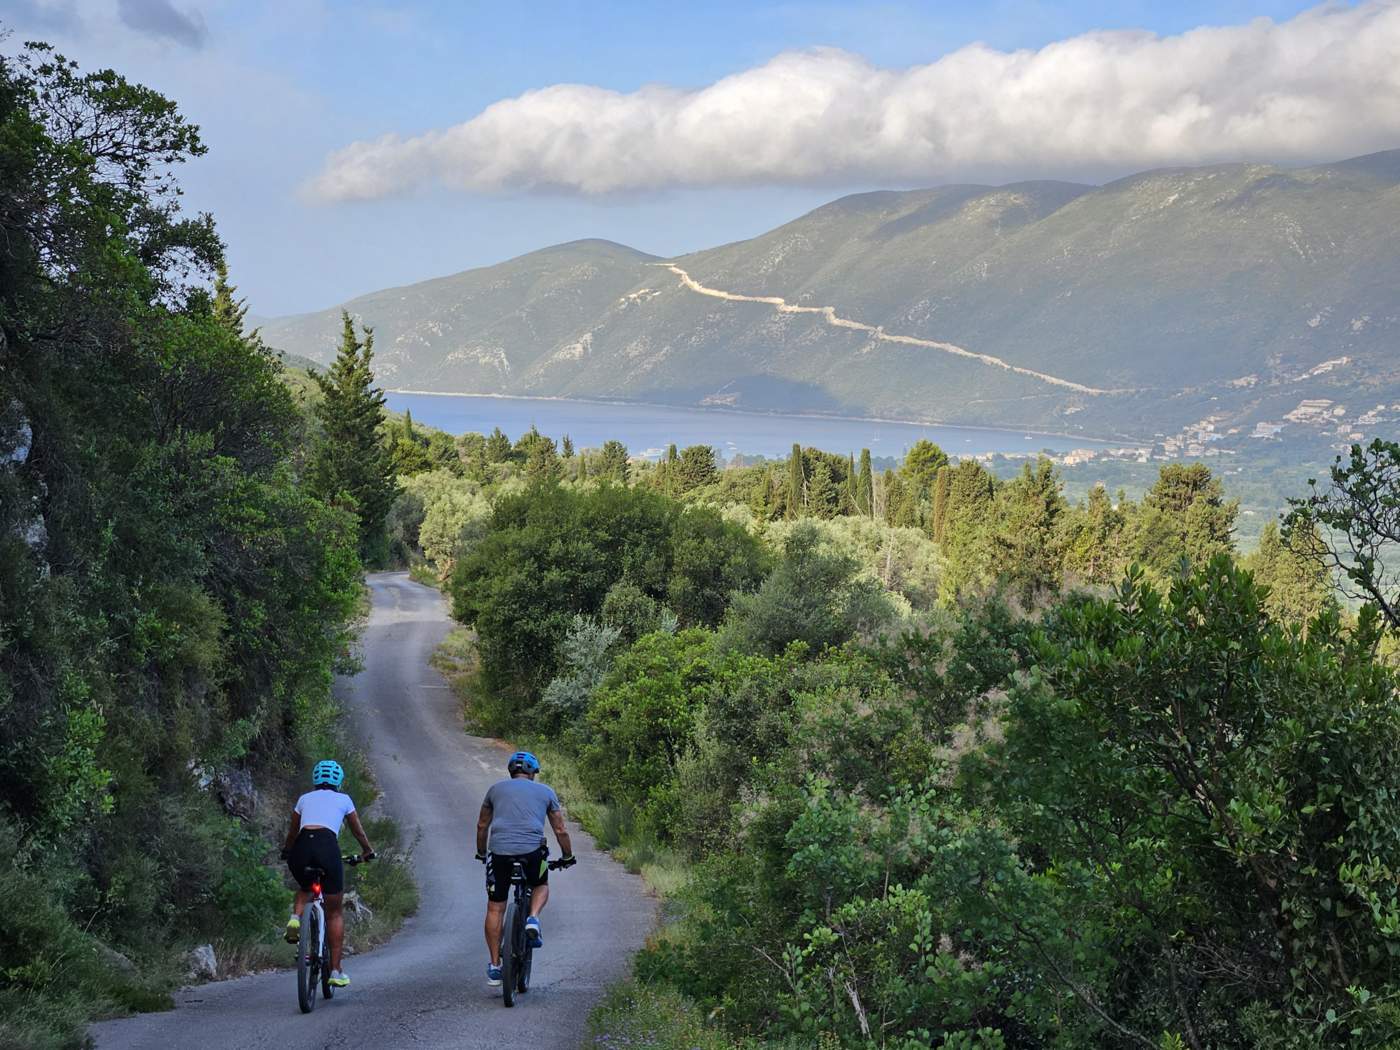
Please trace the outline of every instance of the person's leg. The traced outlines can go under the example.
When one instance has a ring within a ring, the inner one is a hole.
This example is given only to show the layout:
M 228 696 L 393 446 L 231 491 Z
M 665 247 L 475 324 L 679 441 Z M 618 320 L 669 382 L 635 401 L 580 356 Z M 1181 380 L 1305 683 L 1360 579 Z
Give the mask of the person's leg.
M 303 914 L 309 895 L 306 891 L 299 889 L 295 892 L 292 914 L 299 917 Z
M 547 903 L 549 895 L 549 887 L 547 883 L 542 883 L 532 891 L 532 895 L 530 913 L 530 917 L 538 917 L 541 913 Z
M 323 897 L 326 920 L 326 934 L 329 942 L 331 957 L 331 970 L 337 972 L 341 970 L 344 928 L 343 893 L 327 894 Z
M 500 943 L 506 907 L 506 901 L 496 902 L 488 899 L 484 930 L 491 964 L 495 966 L 500 966 Z

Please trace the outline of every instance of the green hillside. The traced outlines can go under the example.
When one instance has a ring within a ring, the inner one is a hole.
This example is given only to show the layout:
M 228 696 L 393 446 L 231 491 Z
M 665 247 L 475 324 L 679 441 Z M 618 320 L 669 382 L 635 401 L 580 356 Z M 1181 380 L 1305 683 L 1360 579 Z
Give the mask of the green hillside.
M 597 397 L 1025 426 L 1150 439 L 1213 415 L 1224 428 L 1278 419 L 1309 398 L 1339 405 L 1338 424 L 1400 398 L 1400 361 L 1392 350 L 1400 327 L 1400 150 L 1312 168 L 1235 165 L 1147 172 L 1098 187 L 1052 182 L 870 193 L 843 198 L 756 238 L 664 262 L 608 242 L 580 241 L 438 280 L 364 296 L 344 306 L 378 331 L 381 377 L 392 388 Z M 333 343 L 338 309 L 267 322 L 267 340 L 289 351 L 324 361 Z M 776 303 L 729 300 L 696 288 L 742 296 L 779 298 L 796 307 L 830 308 L 831 314 L 784 311 Z

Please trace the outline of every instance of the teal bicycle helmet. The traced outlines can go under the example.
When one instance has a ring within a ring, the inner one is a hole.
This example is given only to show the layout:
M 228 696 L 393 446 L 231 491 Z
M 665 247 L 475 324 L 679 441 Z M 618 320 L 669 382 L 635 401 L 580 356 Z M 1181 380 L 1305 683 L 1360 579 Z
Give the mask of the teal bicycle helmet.
M 508 761 L 507 770 L 509 774 L 513 775 L 518 772 L 530 774 L 537 774 L 540 769 L 540 764 L 537 758 L 531 753 L 523 751 L 518 751 L 511 755 Z
M 340 764 L 333 760 L 322 760 L 313 768 L 312 777 L 312 786 L 318 786 L 324 784 L 338 789 L 342 784 L 344 779 L 344 771 Z

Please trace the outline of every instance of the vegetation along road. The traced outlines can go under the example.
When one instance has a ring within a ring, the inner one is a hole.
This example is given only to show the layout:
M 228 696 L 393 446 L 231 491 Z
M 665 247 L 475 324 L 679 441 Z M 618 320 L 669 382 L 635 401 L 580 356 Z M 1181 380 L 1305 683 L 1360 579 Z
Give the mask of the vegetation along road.
M 554 876 L 555 894 L 545 917 L 546 948 L 537 956 L 531 992 L 512 1010 L 503 1009 L 499 991 L 486 987 L 481 932 L 485 903 L 482 869 L 473 859 L 472 834 L 481 797 L 492 782 L 503 777 L 504 752 L 490 741 L 465 736 L 455 696 L 427 661 L 451 625 L 443 601 L 435 590 L 411 582 L 403 572 L 370 575 L 374 606 L 364 635 L 364 671 L 340 684 L 351 713 L 369 743 L 387 807 L 419 838 L 413 860 L 422 895 L 419 913 L 389 945 L 346 962 L 353 986 L 306 1017 L 297 1011 L 293 976 L 285 971 L 190 988 L 178 993 L 176 1011 L 102 1023 L 92 1030 L 101 1049 L 186 1046 L 197 1026 L 200 1047 L 284 1048 L 337 1046 L 496 1047 L 512 1045 L 524 1030 L 535 1048 L 578 1046 L 587 1014 L 607 984 L 620 977 L 652 924 L 653 908 L 638 879 L 600 853 L 580 830 L 573 830 L 578 866 Z

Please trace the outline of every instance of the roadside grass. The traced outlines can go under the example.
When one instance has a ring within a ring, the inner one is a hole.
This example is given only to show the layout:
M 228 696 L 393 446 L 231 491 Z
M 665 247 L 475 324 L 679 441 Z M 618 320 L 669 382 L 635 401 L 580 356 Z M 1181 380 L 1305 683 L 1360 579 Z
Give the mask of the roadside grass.
M 427 561 L 419 559 L 410 562 L 407 569 L 410 579 L 417 583 L 437 589 L 441 589 L 441 582 L 437 574 Z
M 613 986 L 604 999 L 590 1016 L 584 1050 L 615 1050 L 626 1047 L 630 1050 L 748 1050 L 758 1045 L 747 1041 L 737 1042 L 708 1022 L 701 1010 L 681 993 L 662 985 L 629 980 Z

